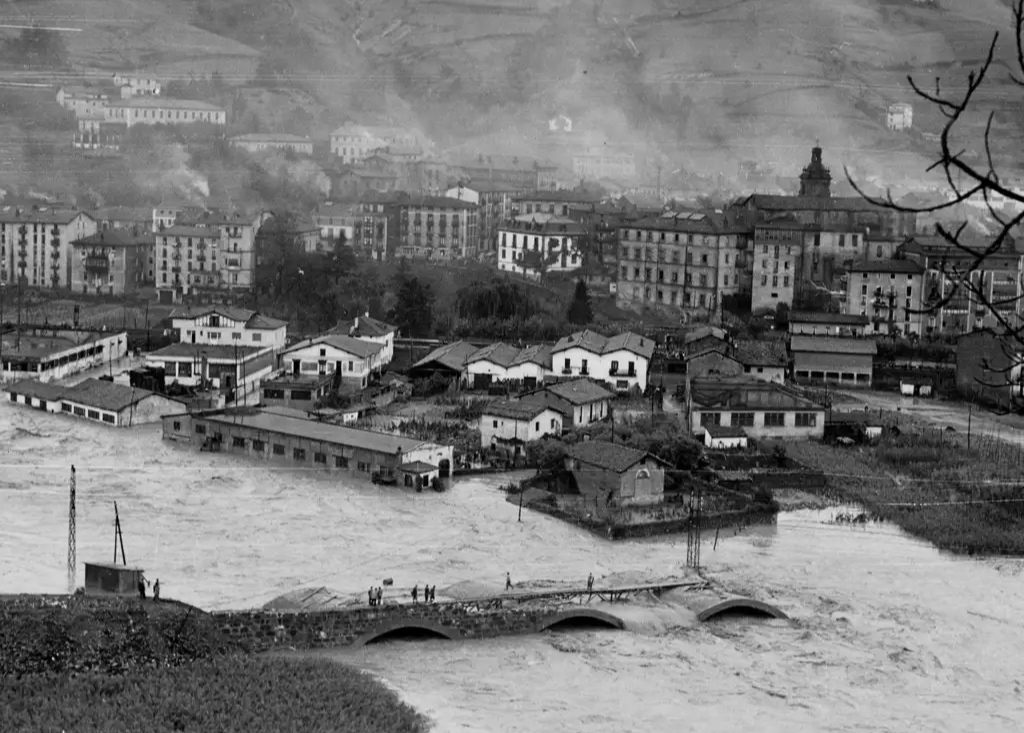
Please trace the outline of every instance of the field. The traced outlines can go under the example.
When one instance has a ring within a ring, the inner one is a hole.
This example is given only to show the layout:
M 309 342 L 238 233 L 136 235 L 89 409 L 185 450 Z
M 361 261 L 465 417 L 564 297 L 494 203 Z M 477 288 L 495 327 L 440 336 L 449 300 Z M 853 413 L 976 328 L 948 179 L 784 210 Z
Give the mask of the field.
M 828 475 L 828 489 L 832 497 L 860 504 L 879 518 L 894 522 L 905 530 L 943 549 L 964 554 L 1024 555 L 1024 485 L 1020 478 L 1024 465 L 1024 454 L 1020 447 L 989 436 L 974 436 L 968 449 L 966 436 L 909 418 L 904 414 L 899 417 L 900 436 L 887 436 L 877 445 L 857 448 L 829 446 L 814 442 L 787 443 L 787 452 L 794 460 Z M 887 414 L 885 425 L 896 425 L 896 413 Z
M 143 603 L 133 598 L 109 599 L 75 597 L 0 596 L 0 714 L 4 731 L 71 730 L 81 733 L 112 731 L 203 731 L 259 733 L 289 730 L 416 733 L 426 730 L 426 721 L 374 678 L 343 665 L 323 661 L 249 655 L 224 643 L 207 613 L 173 602 Z

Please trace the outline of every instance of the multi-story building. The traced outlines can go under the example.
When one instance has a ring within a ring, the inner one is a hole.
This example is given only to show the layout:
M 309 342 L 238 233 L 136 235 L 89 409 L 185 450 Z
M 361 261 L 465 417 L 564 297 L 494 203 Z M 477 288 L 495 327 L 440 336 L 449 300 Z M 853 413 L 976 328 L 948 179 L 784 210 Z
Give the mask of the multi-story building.
M 907 103 L 894 103 L 889 106 L 887 110 L 886 122 L 889 130 L 898 131 L 911 129 L 913 117 L 913 109 L 911 104 Z
M 106 116 L 103 111 L 95 111 L 78 116 L 77 122 L 78 130 L 72 134 L 72 146 L 77 149 L 90 150 L 119 150 L 126 128 L 124 123 L 107 121 Z
M 97 226 L 93 217 L 86 213 L 72 209 L 43 205 L 24 206 L 13 205 L 0 207 L 0 281 L 7 283 L 20 283 L 32 287 L 62 289 L 69 287 L 71 280 L 71 241 L 84 238 L 96 232 Z
M 670 212 L 660 216 L 627 223 L 620 231 L 617 298 L 623 304 L 655 304 L 699 311 L 713 311 L 719 307 L 722 297 L 743 292 L 745 278 L 749 282 L 750 235 L 747 228 L 715 212 Z
M 654 343 L 648 338 L 627 332 L 609 338 L 591 331 L 580 331 L 559 340 L 552 349 L 552 376 L 556 378 L 579 377 L 588 377 L 611 386 L 619 392 L 635 388 L 645 392 L 648 385 L 649 366 L 654 350 Z
M 360 201 L 360 209 L 365 214 L 384 214 L 385 222 L 375 218 L 372 230 L 374 240 L 379 243 L 380 235 L 386 237 L 385 256 L 401 256 L 420 259 L 443 260 L 475 257 L 477 252 L 479 222 L 476 203 L 446 197 L 411 194 L 404 192 L 366 194 Z
M 798 223 L 760 224 L 755 226 L 752 255 L 753 262 L 751 310 L 755 313 L 766 310 L 773 311 L 783 304 L 791 308 L 793 304 L 799 267 L 802 258 L 804 226 Z
M 877 206 L 859 196 L 847 197 L 835 197 L 831 195 L 831 173 L 823 164 L 821 147 L 814 146 L 810 163 L 800 175 L 800 193 L 796 196 L 754 194 L 738 201 L 732 208 L 744 212 L 754 221 L 766 221 L 782 215 L 788 215 L 805 224 L 815 224 L 831 231 L 862 231 L 869 235 L 910 236 L 915 233 L 917 218 L 915 212 L 903 212 Z
M 498 245 L 499 227 L 509 218 L 511 210 L 511 196 L 514 190 L 510 185 L 487 181 L 482 181 L 478 183 L 462 184 L 448 189 L 445 195 L 449 198 L 465 201 L 476 204 L 479 218 L 478 233 L 478 253 L 483 254 L 496 252 Z
M 348 165 L 360 162 L 373 153 L 391 146 L 414 147 L 417 143 L 416 135 L 408 130 L 395 127 L 344 125 L 330 134 L 330 148 L 331 154 L 341 159 L 342 163 Z
M 594 204 L 600 201 L 600 196 L 587 191 L 577 190 L 539 190 L 531 193 L 514 196 L 511 203 L 513 216 L 517 216 L 541 213 L 564 217 L 569 217 L 571 209 L 576 205 L 585 204 Z
M 797 300 L 809 288 L 813 291 L 845 292 L 845 285 L 842 280 L 850 264 L 855 261 L 872 259 L 869 255 L 865 232 L 824 227 L 810 226 L 804 229 L 802 255 L 796 275 L 797 279 Z
M 175 309 L 170 316 L 172 327 L 177 332 L 180 343 L 204 345 L 238 345 L 279 350 L 285 348 L 287 337 L 287 323 L 247 309 L 217 305 Z
M 583 246 L 586 234 L 582 226 L 571 219 L 546 213 L 535 213 L 514 217 L 499 225 L 498 270 L 539 278 L 546 272 L 566 272 L 580 269 L 584 265 Z
M 413 172 L 412 189 L 427 195 L 442 195 L 448 187 L 449 177 L 449 170 L 448 165 L 445 161 L 431 157 L 418 160 L 413 166 Z
M 320 231 L 320 237 L 328 243 L 337 242 L 343 235 L 347 244 L 365 256 L 375 260 L 383 260 L 387 258 L 387 238 L 388 216 L 382 212 L 364 211 L 360 204 L 326 202 L 316 209 L 313 215 L 314 222 Z
M 89 115 L 102 114 L 105 107 L 111 96 L 106 90 L 96 87 L 72 86 L 61 86 L 56 92 L 56 101 L 67 110 L 73 112 L 78 119 Z
M 136 97 L 107 103 L 104 107 L 107 122 L 120 122 L 130 128 L 136 125 L 159 125 L 166 124 L 175 125 L 199 123 L 205 123 L 223 126 L 227 124 L 227 113 L 225 109 L 212 104 L 196 100 L 172 99 L 160 97 Z
M 848 274 L 845 313 L 870 317 L 869 334 L 922 334 L 924 317 L 922 310 L 925 268 L 917 262 L 906 260 L 889 260 L 891 261 L 859 262 L 852 265 Z
M 448 161 L 450 174 L 459 180 L 467 180 L 477 182 L 488 181 L 510 185 L 519 193 L 528 193 L 543 190 L 555 190 L 558 168 L 555 163 L 545 160 L 538 160 L 517 156 L 485 156 L 480 154 L 476 156 L 454 157 Z
M 154 230 L 152 209 L 140 207 L 131 207 L 113 206 L 99 209 L 93 214 L 99 230 L 114 229 L 128 229 L 138 232 L 146 231 L 152 233 Z
M 121 94 L 122 98 L 141 96 L 156 96 L 161 94 L 162 88 L 161 82 L 155 78 L 121 73 L 114 73 L 112 76 L 113 85 L 121 90 Z
M 262 254 L 274 240 L 283 237 L 289 239 L 296 250 L 308 253 L 324 251 L 320 228 L 310 216 L 300 215 L 296 216 L 271 216 L 265 219 L 257 232 L 255 242 L 257 263 L 262 262 Z
M 153 234 L 148 232 L 140 233 L 129 230 L 107 229 L 73 241 L 71 245 L 71 290 L 85 294 L 124 295 L 136 294 L 147 278 L 147 267 L 154 240 Z
M 313 155 L 313 142 L 305 137 L 284 133 L 251 133 L 230 137 L 230 144 L 234 147 L 240 148 L 252 153 L 270 150 L 279 150 L 290 151 L 302 155 Z
M 633 154 L 625 153 L 588 152 L 587 154 L 573 156 L 573 168 L 574 176 L 577 182 L 588 181 L 597 181 L 607 179 L 618 182 L 632 181 L 636 176 L 636 166 Z
M 960 334 L 983 329 L 999 330 L 1003 328 L 998 312 L 1006 323 L 1016 324 L 1024 310 L 1024 255 L 1016 252 L 1013 241 L 1007 241 L 1000 251 L 985 255 L 979 265 L 979 256 L 987 252 L 990 242 L 961 237 L 961 243 L 968 251 L 956 247 L 940 236 L 919 235 L 899 246 L 898 254 L 924 268 L 923 298 L 923 333 L 945 333 Z
M 220 232 L 212 228 L 178 225 L 174 225 L 156 233 L 155 258 L 157 263 L 156 284 L 162 302 L 179 302 L 198 288 L 217 288 L 221 282 L 221 273 L 219 268 L 227 259 L 220 257 Z

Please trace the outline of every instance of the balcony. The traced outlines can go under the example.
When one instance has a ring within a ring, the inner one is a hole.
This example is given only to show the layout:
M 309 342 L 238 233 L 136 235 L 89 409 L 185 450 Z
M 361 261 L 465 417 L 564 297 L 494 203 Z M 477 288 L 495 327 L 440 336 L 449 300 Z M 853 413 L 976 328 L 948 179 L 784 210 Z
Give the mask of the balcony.
M 564 368 L 560 371 L 562 375 L 571 375 L 572 373 L 572 369 L 570 368 Z
M 171 268 L 171 272 L 175 274 L 181 273 L 181 268 L 176 266 Z

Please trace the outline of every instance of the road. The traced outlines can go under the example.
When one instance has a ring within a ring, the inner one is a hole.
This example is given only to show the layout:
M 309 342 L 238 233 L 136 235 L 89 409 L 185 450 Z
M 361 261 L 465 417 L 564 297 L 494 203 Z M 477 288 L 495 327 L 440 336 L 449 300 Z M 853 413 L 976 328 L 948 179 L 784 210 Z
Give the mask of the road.
M 972 434 L 992 436 L 1014 444 L 1024 444 L 1024 418 L 1016 415 L 996 415 L 978 407 L 971 408 L 967 403 L 920 398 L 906 397 L 894 392 L 862 391 L 838 392 L 850 401 L 835 402 L 834 411 L 848 411 L 860 409 L 866 406 L 872 410 L 887 410 L 910 414 L 944 428 L 950 426 L 959 432 L 967 432 L 969 425 Z

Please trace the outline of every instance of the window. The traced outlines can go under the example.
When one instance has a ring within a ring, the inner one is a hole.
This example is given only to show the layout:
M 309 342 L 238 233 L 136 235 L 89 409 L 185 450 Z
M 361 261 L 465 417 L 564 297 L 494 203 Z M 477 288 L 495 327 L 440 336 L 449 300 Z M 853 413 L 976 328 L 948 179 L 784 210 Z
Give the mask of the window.
M 264 399 L 284 399 L 284 390 L 267 388 L 264 391 Z
M 535 423 L 535 431 L 538 431 L 539 433 L 540 427 L 540 423 L 541 422 L 537 421 Z
M 363 462 L 357 462 L 357 470 L 361 472 L 366 472 L 366 473 L 370 472 L 370 464 Z
M 306 450 L 299 448 L 293 448 L 293 458 L 296 460 L 306 460 Z
M 199 435 L 206 434 L 206 426 L 202 424 L 196 424 L 194 427 L 194 432 Z
M 326 454 L 318 452 L 314 452 L 314 463 L 322 464 L 326 465 L 327 460 L 326 458 Z
M 240 437 L 234 436 L 232 439 L 232 443 L 233 447 L 244 448 L 245 446 L 245 437 Z
M 181 422 L 179 421 L 174 421 L 173 424 L 173 430 L 176 431 L 180 431 L 181 429 Z
M 114 415 L 110 413 L 103 413 L 102 418 L 103 422 L 111 424 L 115 424 L 116 420 Z
M 340 468 L 348 468 L 348 460 L 345 456 L 336 455 L 334 458 L 335 467 Z
M 498 422 L 497 420 L 493 420 L 492 422 L 492 426 L 493 428 L 497 428 L 498 426 Z
M 619 362 L 616 360 L 612 360 L 610 367 L 610 374 L 614 375 L 618 373 L 619 367 Z
M 278 444 L 274 444 L 272 451 L 274 455 L 281 456 L 285 455 L 285 449 L 284 445 Z
M 795 425 L 798 427 L 815 427 L 817 424 L 817 413 L 795 413 Z
M 702 412 L 700 416 L 700 425 L 705 426 L 712 425 L 716 426 L 721 424 L 721 413 L 715 412 Z
M 252 451 L 262 453 L 265 449 L 265 444 L 261 440 L 252 439 Z
M 552 430 L 556 429 L 556 421 L 555 419 L 551 419 L 550 422 L 550 427 Z
M 784 427 L 785 423 L 785 413 L 768 413 L 766 412 L 764 416 L 764 427 Z
M 100 415 L 99 411 L 91 409 L 87 411 L 87 417 L 91 419 L 98 420 L 100 419 Z
M 732 418 L 732 426 L 739 427 L 753 427 L 754 423 L 754 413 L 750 412 L 741 412 L 739 413 L 733 413 Z

